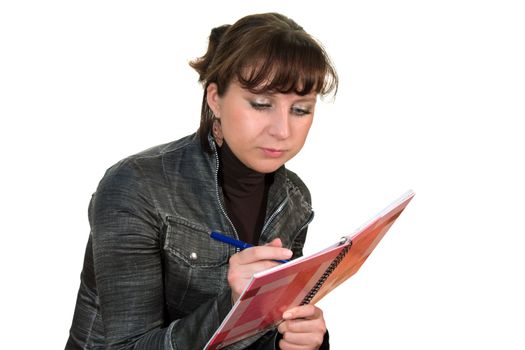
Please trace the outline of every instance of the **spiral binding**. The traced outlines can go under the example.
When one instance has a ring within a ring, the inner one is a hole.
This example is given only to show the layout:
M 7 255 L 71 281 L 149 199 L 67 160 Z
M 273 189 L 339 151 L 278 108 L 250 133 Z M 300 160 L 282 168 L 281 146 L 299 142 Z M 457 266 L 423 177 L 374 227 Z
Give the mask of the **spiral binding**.
M 313 298 L 317 293 L 320 289 L 326 280 L 341 262 L 344 258 L 350 249 L 352 245 L 352 241 L 350 241 L 348 245 L 337 255 L 325 271 L 321 277 L 313 287 L 303 299 L 300 305 L 305 305 L 310 303 Z

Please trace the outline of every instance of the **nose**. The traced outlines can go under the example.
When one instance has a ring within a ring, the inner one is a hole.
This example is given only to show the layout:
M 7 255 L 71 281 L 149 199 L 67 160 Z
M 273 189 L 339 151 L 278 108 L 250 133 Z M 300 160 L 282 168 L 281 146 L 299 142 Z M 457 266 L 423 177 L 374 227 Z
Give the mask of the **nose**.
M 270 124 L 268 127 L 268 131 L 270 135 L 278 139 L 287 139 L 290 135 L 290 118 L 288 109 L 283 108 L 281 109 L 276 109 L 270 119 Z

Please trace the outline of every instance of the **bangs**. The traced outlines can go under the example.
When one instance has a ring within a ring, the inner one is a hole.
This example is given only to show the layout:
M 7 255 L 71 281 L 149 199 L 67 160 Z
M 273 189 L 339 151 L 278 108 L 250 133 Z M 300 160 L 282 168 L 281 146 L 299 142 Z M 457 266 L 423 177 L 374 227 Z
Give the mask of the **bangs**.
M 298 36 L 296 31 L 293 36 L 282 32 L 273 36 L 270 40 L 266 40 L 263 47 L 255 43 L 251 46 L 249 52 L 236 63 L 240 68 L 236 73 L 237 80 L 242 87 L 254 93 L 295 93 L 302 96 L 315 92 L 323 96 L 337 91 L 337 77 L 334 69 L 328 57 L 320 45 L 313 45 L 311 37 Z

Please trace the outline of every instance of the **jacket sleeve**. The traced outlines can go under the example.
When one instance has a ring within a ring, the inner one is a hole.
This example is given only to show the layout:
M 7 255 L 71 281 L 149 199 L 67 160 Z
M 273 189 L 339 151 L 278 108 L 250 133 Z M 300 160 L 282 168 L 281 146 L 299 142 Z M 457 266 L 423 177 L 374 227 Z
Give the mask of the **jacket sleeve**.
M 107 349 L 201 349 L 217 328 L 231 307 L 230 291 L 226 290 L 216 298 L 208 301 L 185 317 L 166 324 L 164 314 L 164 285 L 158 214 L 145 183 L 141 180 L 140 169 L 125 162 L 109 170 L 101 182 L 94 197 L 90 215 L 92 234 L 94 268 Z

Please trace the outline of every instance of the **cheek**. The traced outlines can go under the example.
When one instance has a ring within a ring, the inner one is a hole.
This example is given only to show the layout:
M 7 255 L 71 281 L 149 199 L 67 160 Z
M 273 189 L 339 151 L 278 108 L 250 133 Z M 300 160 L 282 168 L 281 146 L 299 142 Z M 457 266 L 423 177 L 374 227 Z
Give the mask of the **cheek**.
M 226 137 L 233 140 L 239 140 L 248 139 L 252 138 L 258 134 L 264 129 L 264 125 L 261 125 L 260 121 L 256 116 L 252 114 L 248 111 L 238 110 L 234 110 L 229 113 L 223 118 L 222 122 L 223 128 L 223 132 Z
M 304 143 L 306 139 L 309 132 L 310 128 L 312 124 L 312 120 L 311 119 L 309 120 L 304 122 L 297 125 L 295 131 L 297 136 L 298 142 L 300 139 L 302 143 Z
M 230 135 L 234 135 L 236 131 L 239 127 L 239 122 L 242 121 L 242 117 L 239 112 L 235 108 L 223 108 L 221 115 L 221 124 L 223 132 L 226 136 Z

